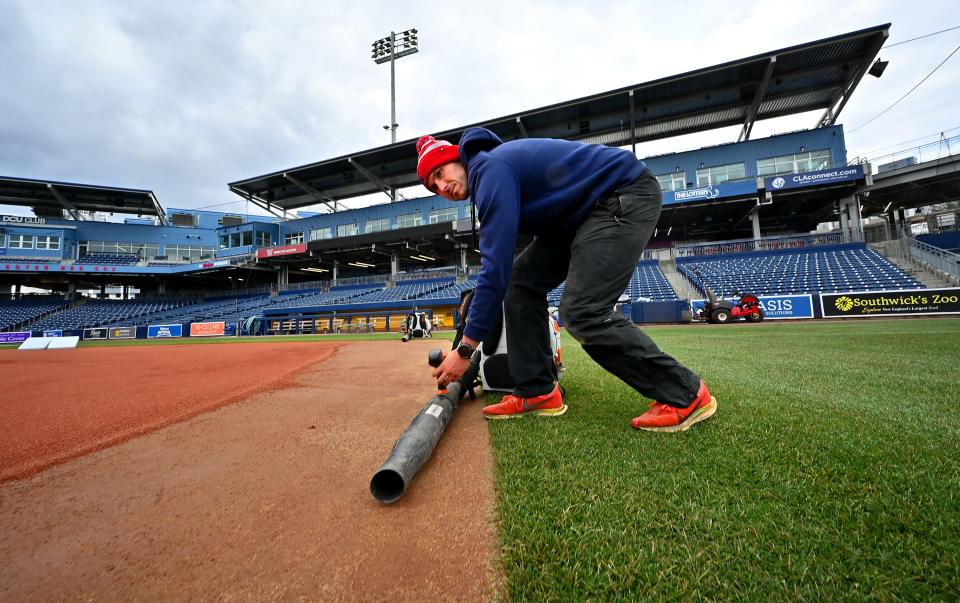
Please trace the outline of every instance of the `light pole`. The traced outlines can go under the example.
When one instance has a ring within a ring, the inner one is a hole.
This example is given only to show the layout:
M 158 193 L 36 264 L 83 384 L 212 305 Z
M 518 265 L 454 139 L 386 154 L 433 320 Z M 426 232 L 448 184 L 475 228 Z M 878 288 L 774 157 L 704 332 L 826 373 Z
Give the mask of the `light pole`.
M 372 45 L 372 58 L 377 65 L 389 61 L 391 70 L 391 115 L 390 124 L 382 127 L 391 131 L 391 144 L 396 143 L 396 130 L 398 126 L 396 122 L 395 81 L 395 60 L 418 52 L 417 29 L 413 28 L 398 34 L 391 31 L 389 36 L 375 41 Z

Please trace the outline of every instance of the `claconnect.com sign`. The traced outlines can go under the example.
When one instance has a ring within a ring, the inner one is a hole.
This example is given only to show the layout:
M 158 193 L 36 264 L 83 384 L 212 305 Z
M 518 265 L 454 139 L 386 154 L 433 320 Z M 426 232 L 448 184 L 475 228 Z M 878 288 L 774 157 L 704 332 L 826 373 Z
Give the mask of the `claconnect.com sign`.
M 901 291 L 859 292 L 847 292 L 821 295 L 821 305 L 824 318 L 851 317 L 863 317 L 941 314 L 960 314 L 960 288 L 948 289 L 925 289 Z
M 795 174 L 786 174 L 781 176 L 767 177 L 764 181 L 766 190 L 775 191 L 819 185 L 860 180 L 864 178 L 863 166 L 857 165 L 842 168 L 838 168 Z

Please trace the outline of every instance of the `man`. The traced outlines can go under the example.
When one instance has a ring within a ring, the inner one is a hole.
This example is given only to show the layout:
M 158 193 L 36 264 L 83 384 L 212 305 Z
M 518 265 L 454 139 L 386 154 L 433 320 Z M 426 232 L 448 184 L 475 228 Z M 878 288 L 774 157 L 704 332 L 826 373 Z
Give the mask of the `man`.
M 478 209 L 481 271 L 460 348 L 447 356 L 432 373 L 441 385 L 457 380 L 467 368 L 473 349 L 485 338 L 503 302 L 509 353 L 509 369 L 516 383 L 515 391 L 482 411 L 490 419 L 532 415 L 559 416 L 568 410 L 553 377 L 546 313 L 546 294 L 566 280 L 559 310 L 562 322 L 597 363 L 654 402 L 630 423 L 634 428 L 655 431 L 682 431 L 714 414 L 718 404 L 699 377 L 662 351 L 626 317 L 613 311 L 656 225 L 661 209 L 661 190 L 653 174 L 631 153 L 610 147 L 549 139 L 523 139 L 505 143 L 489 130 L 473 127 L 465 131 L 458 147 L 426 135 L 417 140 L 419 178 L 430 191 L 454 202 L 472 197 Z M 536 236 L 532 243 L 514 259 L 518 231 Z

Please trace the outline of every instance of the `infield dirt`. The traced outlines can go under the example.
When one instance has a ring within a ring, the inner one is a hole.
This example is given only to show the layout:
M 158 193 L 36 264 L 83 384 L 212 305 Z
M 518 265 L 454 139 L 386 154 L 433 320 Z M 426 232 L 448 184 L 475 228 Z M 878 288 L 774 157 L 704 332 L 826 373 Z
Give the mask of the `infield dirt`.
M 45 381 L 60 381 L 55 372 L 77 362 L 102 375 L 116 375 L 139 386 L 96 421 L 105 423 L 143 407 L 156 410 L 158 402 L 144 402 L 160 390 L 204 403 L 148 425 L 146 418 L 114 444 L 92 445 L 29 476 L 0 483 L 0 600 L 448 600 L 481 601 L 493 598 L 497 582 L 492 465 L 488 437 L 478 402 L 466 402 L 457 413 L 431 459 L 402 499 L 390 506 L 377 503 L 369 493 L 369 479 L 412 418 L 434 392 L 425 360 L 432 341 L 288 343 L 81 349 L 65 351 L 54 363 L 50 352 L 0 352 L 4 374 L 19 362 L 48 362 Z M 241 372 L 217 387 L 217 393 L 191 390 L 221 368 L 223 360 L 182 364 L 185 349 L 204 355 L 234 354 Z M 83 397 L 80 389 L 74 395 L 39 401 L 43 417 L 57 417 L 49 410 Z M 98 354 L 107 349 L 119 356 L 108 366 Z M 46 434 L 68 433 L 71 419 Z M 173 364 L 186 372 L 171 381 Z M 149 362 L 132 360 L 142 350 Z M 291 354 L 284 346 L 308 347 Z M 6 408 L 11 388 L 1 395 Z

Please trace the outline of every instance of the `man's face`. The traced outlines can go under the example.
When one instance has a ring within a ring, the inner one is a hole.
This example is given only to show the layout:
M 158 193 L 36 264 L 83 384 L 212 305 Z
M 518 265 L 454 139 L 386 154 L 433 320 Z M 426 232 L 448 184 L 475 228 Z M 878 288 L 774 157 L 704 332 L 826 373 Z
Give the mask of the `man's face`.
M 461 161 L 454 161 L 435 168 L 427 177 L 427 188 L 436 194 L 452 201 L 462 201 L 468 197 L 467 180 L 466 171 Z

